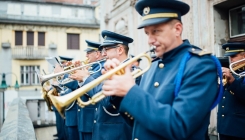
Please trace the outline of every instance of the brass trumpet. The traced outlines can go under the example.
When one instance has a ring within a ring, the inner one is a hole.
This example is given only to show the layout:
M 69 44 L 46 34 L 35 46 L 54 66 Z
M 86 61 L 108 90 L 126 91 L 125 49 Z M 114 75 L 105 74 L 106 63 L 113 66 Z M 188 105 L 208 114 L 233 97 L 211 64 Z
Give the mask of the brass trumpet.
M 100 71 L 102 67 L 100 63 L 98 62 L 93 62 L 82 66 L 76 67 L 72 69 L 71 69 L 61 72 L 47 75 L 43 75 L 37 74 L 39 78 L 40 82 L 41 80 L 41 84 L 43 87 L 44 83 L 53 78 L 59 77 L 59 76 L 73 72 L 76 70 L 83 68 L 89 67 L 93 65 L 94 64 L 99 64 L 100 66 Z M 94 73 L 96 72 L 92 72 L 89 74 Z
M 64 71 L 69 70 L 75 68 L 75 65 L 73 64 L 69 66 L 65 66 L 64 69 Z M 83 61 L 80 61 L 81 66 L 82 65 L 84 65 L 88 64 L 88 59 L 87 59 Z
M 234 71 L 239 70 L 243 68 L 243 72 L 245 70 L 245 59 L 241 59 L 241 60 L 231 63 L 229 67 L 232 73 L 240 77 L 244 77 L 245 76 L 245 72 L 239 73 L 241 74 L 239 74 Z
M 116 74 L 123 74 L 124 72 L 124 68 L 136 61 L 140 58 L 143 57 L 147 58 L 149 65 L 144 69 L 140 71 L 133 73 L 133 77 L 136 78 L 146 72 L 150 68 L 151 64 L 151 58 L 147 53 L 150 51 L 154 51 L 155 48 L 152 49 L 135 57 L 123 63 L 117 67 L 109 71 L 103 75 L 99 77 L 95 80 L 74 91 L 66 95 L 62 96 L 53 96 L 51 95 L 49 96 L 53 104 L 56 108 L 62 117 L 64 117 L 64 112 L 66 107 L 81 96 L 82 96 L 96 86 L 113 75 Z M 102 91 L 93 96 L 89 101 L 85 102 L 81 101 L 79 105 L 82 106 L 86 106 L 90 104 L 94 104 L 98 102 L 104 98 L 106 96 L 102 93 L 104 92 Z
M 230 71 L 234 74 L 240 77 L 244 77 L 245 76 L 245 72 L 243 72 L 239 74 L 234 71 L 236 71 L 243 68 L 244 71 L 245 69 L 245 59 L 241 59 L 241 60 L 234 62 L 229 65 Z M 227 79 L 224 75 L 222 81 L 224 86 L 228 83 Z

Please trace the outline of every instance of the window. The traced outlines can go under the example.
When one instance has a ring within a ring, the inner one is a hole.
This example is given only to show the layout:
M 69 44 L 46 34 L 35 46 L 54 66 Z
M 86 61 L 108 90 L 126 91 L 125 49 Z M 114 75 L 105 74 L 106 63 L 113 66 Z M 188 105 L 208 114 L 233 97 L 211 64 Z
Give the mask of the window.
M 45 33 L 43 32 L 38 32 L 38 46 L 45 46 Z
M 236 37 L 245 35 L 245 5 L 238 7 L 230 10 L 229 12 L 230 20 L 230 37 L 233 38 L 231 37 Z
M 34 32 L 32 32 L 28 31 L 27 34 L 27 46 L 34 46 Z
M 40 69 L 40 66 L 21 66 L 21 85 L 36 85 L 40 83 L 40 82 L 35 72 L 35 71 Z
M 22 45 L 23 33 L 22 31 L 15 31 L 15 45 Z
M 80 49 L 79 44 L 79 34 L 67 34 L 67 49 L 71 49 L 78 50 Z

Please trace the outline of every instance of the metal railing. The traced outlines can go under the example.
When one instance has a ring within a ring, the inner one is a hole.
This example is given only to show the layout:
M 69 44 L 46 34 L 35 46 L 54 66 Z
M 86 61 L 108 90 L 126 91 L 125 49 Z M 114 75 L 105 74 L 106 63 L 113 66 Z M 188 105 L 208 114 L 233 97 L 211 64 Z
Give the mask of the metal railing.
M 13 48 L 12 49 L 12 58 L 15 59 L 46 59 L 44 58 L 48 56 L 48 49 L 44 47 L 40 47 L 28 46 L 25 47 L 21 46 L 17 46 Z

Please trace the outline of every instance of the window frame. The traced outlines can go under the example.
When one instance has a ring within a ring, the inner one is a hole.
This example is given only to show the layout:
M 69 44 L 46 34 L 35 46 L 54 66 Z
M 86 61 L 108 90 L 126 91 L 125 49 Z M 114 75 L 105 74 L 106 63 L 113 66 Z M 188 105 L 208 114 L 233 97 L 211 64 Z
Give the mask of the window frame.
M 40 83 L 40 82 L 35 72 L 35 71 L 40 69 L 40 65 L 21 65 L 20 68 L 20 83 L 23 87 L 24 86 L 39 85 Z M 27 76 L 27 80 L 26 78 Z
M 38 36 L 38 46 L 45 46 L 45 32 L 37 32 Z M 43 39 L 40 43 L 41 38 L 40 40 L 40 34 L 43 34 Z M 43 40 L 43 45 L 42 43 Z
M 15 30 L 15 46 L 23 46 L 23 31 Z M 21 44 L 17 44 L 17 39 L 16 41 L 17 36 L 16 32 L 21 32 Z
M 34 32 L 32 31 L 27 31 L 26 34 L 26 45 L 29 46 L 34 46 Z M 32 40 L 28 40 L 29 36 L 28 38 L 28 33 L 32 33 Z M 31 43 L 33 44 L 27 44 L 31 42 L 28 41 L 33 41 Z
M 229 36 L 230 38 L 234 38 L 238 37 L 245 36 L 245 33 L 241 34 L 235 35 L 232 36 L 231 29 L 232 29 L 231 24 L 231 11 L 242 7 L 245 7 L 245 3 L 244 5 L 241 5 L 237 7 L 230 9 L 229 10 Z
M 80 50 L 80 34 L 74 33 L 67 33 L 67 50 Z M 77 46 L 78 44 L 77 48 L 73 47 L 72 48 L 73 44 L 72 45 L 73 41 L 74 43 L 73 36 L 75 37 L 76 34 L 78 38 L 77 43 L 78 43 Z

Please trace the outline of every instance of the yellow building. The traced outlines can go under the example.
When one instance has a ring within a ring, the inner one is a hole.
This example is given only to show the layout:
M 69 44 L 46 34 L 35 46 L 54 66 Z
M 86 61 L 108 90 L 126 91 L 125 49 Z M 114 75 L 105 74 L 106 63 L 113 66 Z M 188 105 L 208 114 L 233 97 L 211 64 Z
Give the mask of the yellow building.
M 53 68 L 45 59 L 47 57 L 56 57 L 63 56 L 72 57 L 76 60 L 84 60 L 86 56 L 84 51 L 87 46 L 85 40 L 99 41 L 100 30 L 99 29 L 99 22 L 95 15 L 95 6 L 78 4 L 69 4 L 69 2 L 63 3 L 54 3 L 43 1 L 39 1 L 37 2 L 25 0 L 19 1 L 0 1 L 0 61 L 0 80 L 2 80 L 2 74 L 5 73 L 7 85 L 14 86 L 17 79 L 20 88 L 16 95 L 28 100 L 37 99 L 34 104 L 30 105 L 26 103 L 29 110 L 32 121 L 34 122 L 38 119 L 42 121 L 47 121 L 47 118 L 44 113 L 39 113 L 40 111 L 45 110 L 45 104 L 41 97 L 41 85 L 35 71 L 39 70 L 43 74 L 48 74 L 52 72 Z M 14 94 L 5 92 L 5 99 L 3 94 L 0 93 L 0 101 L 5 104 L 5 110 L 7 110 L 8 102 L 6 102 L 6 96 L 14 98 L 17 96 L 11 96 Z M 2 114 L 3 104 L 0 104 L 0 120 L 2 120 Z M 15 89 L 8 87 L 8 92 Z
M 96 41 L 99 41 L 99 25 L 95 16 L 94 11 L 95 7 L 91 6 L 77 5 L 52 4 L 15 2 L 0 2 L 0 5 L 6 5 L 7 9 L 5 14 L 0 15 L 0 40 L 2 47 L 0 48 L 1 60 L 1 65 L 0 73 L 6 73 L 13 72 L 16 76 L 6 76 L 7 85 L 14 85 L 16 78 L 21 86 L 21 90 L 28 89 L 33 89 L 37 88 L 40 89 L 40 84 L 35 74 L 35 70 L 45 71 L 47 73 L 51 72 L 52 69 L 44 57 L 58 57 L 60 55 L 74 58 L 74 60 L 85 60 L 85 54 L 84 50 L 86 46 L 85 39 Z

